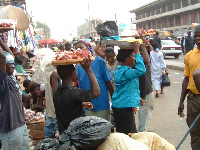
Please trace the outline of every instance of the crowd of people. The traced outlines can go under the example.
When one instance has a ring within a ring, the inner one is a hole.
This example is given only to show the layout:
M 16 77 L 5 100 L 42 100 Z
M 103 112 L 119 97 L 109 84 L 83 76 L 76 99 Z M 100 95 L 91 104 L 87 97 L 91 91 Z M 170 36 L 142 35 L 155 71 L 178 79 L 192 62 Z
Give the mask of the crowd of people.
M 96 116 L 104 119 L 112 123 L 114 127 L 114 131 L 126 134 L 149 131 L 148 124 L 152 114 L 154 97 L 159 97 L 159 94 L 164 94 L 162 83 L 162 76 L 163 72 L 167 72 L 166 65 L 161 49 L 161 40 L 157 31 L 155 37 L 148 41 L 145 36 L 140 36 L 143 42 L 141 45 L 137 41 L 130 43 L 131 49 L 120 49 L 116 55 L 113 45 L 105 45 L 101 38 L 96 45 L 91 38 L 91 42 L 80 40 L 76 41 L 73 45 L 68 42 L 64 45 L 60 45 L 59 49 L 63 51 L 73 51 L 73 49 L 79 49 L 85 51 L 90 51 L 95 58 L 93 61 L 89 58 L 84 58 L 84 62 L 76 65 L 58 65 L 48 78 L 45 84 L 45 93 L 41 93 L 40 84 L 26 79 L 23 84 L 25 90 L 21 91 L 21 86 L 16 80 L 13 74 L 16 68 L 20 72 L 24 72 L 22 65 L 22 59 L 15 57 L 9 47 L 0 39 L 0 45 L 2 49 L 0 49 L 0 139 L 4 149 L 21 149 L 26 150 L 30 149 L 28 141 L 28 133 L 25 121 L 24 108 L 32 110 L 36 112 L 45 112 L 46 124 L 44 128 L 45 132 L 45 138 L 51 137 L 54 131 L 58 129 L 60 136 L 67 129 L 71 121 L 82 116 Z M 195 49 L 193 43 L 189 39 L 185 39 L 185 43 L 191 43 L 185 45 L 188 52 L 185 58 L 185 69 L 184 73 L 185 77 L 182 86 L 182 90 L 178 112 L 179 116 L 183 116 L 184 102 L 186 96 L 188 93 L 187 110 L 187 123 L 189 128 L 199 113 L 200 104 L 199 100 L 200 96 L 199 90 L 199 71 L 197 70 L 200 66 L 198 62 L 199 58 L 200 38 L 200 25 L 195 28 L 194 38 L 196 43 Z M 197 150 L 200 146 L 199 134 L 200 130 L 198 124 L 200 123 L 200 119 L 190 133 L 192 149 Z M 135 113 L 138 113 L 139 122 L 139 126 L 136 128 L 135 119 Z M 191 32 L 188 32 L 188 38 L 191 36 Z

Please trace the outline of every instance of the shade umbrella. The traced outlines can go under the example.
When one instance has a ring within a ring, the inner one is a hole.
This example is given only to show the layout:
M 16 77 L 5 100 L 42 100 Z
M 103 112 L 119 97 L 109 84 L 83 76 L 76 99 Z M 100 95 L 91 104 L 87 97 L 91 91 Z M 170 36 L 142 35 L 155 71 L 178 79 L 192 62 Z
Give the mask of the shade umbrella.
M 10 5 L 6 5 L 8 6 L 0 6 L 0 19 L 11 19 L 15 21 L 17 22 L 15 23 L 17 23 L 15 28 L 17 29 L 15 30 L 24 31 L 27 29 L 28 29 L 29 25 L 30 21 L 29 23 L 29 19 L 28 17 L 25 13 L 21 8 Z
M 164 35 L 166 36 L 170 36 L 172 34 L 168 31 L 164 31 Z
M 43 45 L 48 44 L 54 44 L 59 43 L 61 42 L 53 39 L 40 39 L 42 40 L 38 40 L 38 43 Z

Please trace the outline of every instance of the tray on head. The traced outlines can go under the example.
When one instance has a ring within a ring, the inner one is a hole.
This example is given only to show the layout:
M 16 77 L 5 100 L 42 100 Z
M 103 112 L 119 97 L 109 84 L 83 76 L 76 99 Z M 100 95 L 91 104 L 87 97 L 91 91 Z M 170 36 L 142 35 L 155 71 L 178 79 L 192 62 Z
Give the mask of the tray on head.
M 121 35 L 120 38 L 131 37 L 136 37 L 143 36 L 147 36 L 157 34 L 154 32 L 152 33 L 148 33 L 140 35 Z
M 0 33 L 9 32 L 7 31 L 13 30 L 13 27 L 0 27 Z
M 78 59 L 73 59 L 59 60 L 52 60 L 52 65 L 56 66 L 59 65 L 67 65 L 81 63 L 84 61 L 84 58 L 80 58 Z M 91 60 L 95 60 L 95 57 L 91 57 Z
M 119 49 L 132 49 L 131 45 L 129 44 L 132 43 L 135 41 L 131 41 L 117 40 L 119 41 L 115 40 L 105 40 L 107 46 L 108 45 L 117 46 L 121 48 Z M 135 40 L 137 40 L 136 38 Z M 139 40 L 141 40 L 140 38 Z

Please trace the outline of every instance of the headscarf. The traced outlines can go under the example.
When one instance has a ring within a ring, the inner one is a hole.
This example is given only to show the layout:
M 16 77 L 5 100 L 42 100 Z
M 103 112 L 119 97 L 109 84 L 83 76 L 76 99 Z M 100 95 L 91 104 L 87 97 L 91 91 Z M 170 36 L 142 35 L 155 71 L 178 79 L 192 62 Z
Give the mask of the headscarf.
M 9 63 L 15 63 L 14 58 L 9 52 L 5 52 L 4 50 L 4 53 L 6 57 L 6 61 L 7 65 Z
M 89 50 L 93 56 L 93 49 L 91 45 L 88 41 L 84 40 L 80 39 L 85 42 L 89 48 Z

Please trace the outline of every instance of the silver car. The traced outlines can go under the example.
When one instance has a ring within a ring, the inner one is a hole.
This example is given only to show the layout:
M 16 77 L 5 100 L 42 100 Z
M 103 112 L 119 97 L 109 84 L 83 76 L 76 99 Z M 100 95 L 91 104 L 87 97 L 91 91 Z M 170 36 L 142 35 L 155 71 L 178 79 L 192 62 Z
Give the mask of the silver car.
M 178 58 L 181 53 L 182 55 L 182 50 L 181 46 L 176 44 L 173 40 L 161 40 L 162 47 L 161 50 L 165 57 L 166 56 L 173 56 L 177 59 Z

